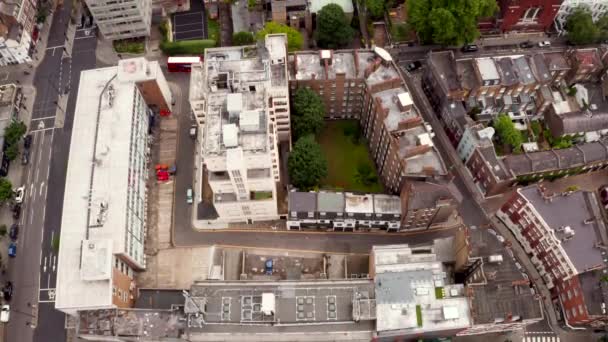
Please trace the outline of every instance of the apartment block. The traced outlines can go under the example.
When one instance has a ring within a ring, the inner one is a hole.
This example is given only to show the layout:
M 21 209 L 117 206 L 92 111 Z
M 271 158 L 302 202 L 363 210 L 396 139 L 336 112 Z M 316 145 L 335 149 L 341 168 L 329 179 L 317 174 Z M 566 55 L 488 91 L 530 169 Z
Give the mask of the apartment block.
M 577 8 L 581 7 L 587 10 L 591 13 L 594 22 L 604 15 L 608 13 L 608 3 L 604 0 L 563 0 L 559 2 L 559 8 L 554 20 L 554 27 L 559 34 L 562 35 L 566 34 L 565 26 L 569 15 Z
M 401 202 L 399 197 L 382 194 L 360 194 L 336 192 L 303 192 L 291 191 L 289 195 L 289 215 L 286 227 L 291 230 L 301 230 L 307 228 L 327 228 L 339 231 L 351 231 L 365 229 L 380 229 L 390 231 L 399 231 L 401 218 Z
M 454 270 L 458 277 L 463 280 L 469 301 L 473 325 L 466 330 L 459 332 L 458 336 L 506 332 L 520 330 L 529 325 L 543 320 L 544 316 L 541 298 L 534 290 L 529 277 L 502 242 L 506 241 L 497 232 L 490 228 L 472 228 L 455 235 L 451 246 L 456 253 L 454 263 Z
M 120 1 L 114 0 L 86 0 L 87 5 L 96 22 L 99 29 L 105 39 L 112 40 L 150 36 L 151 27 L 152 7 L 152 0 L 124 0 Z
M 456 222 L 457 212 L 457 202 L 453 195 L 446 185 L 436 183 L 416 181 L 406 181 L 403 187 L 400 195 L 401 203 L 401 230 L 423 230 L 432 229 L 444 226 L 452 222 Z
M 0 66 L 25 63 L 32 61 L 30 56 L 36 42 L 38 35 L 38 29 L 36 26 L 37 2 L 28 0 L 19 0 L 21 1 L 7 2 L 0 3 Z
M 571 68 L 568 60 L 564 54 L 559 52 L 551 52 L 547 53 L 544 53 L 545 60 L 552 78 L 552 84 L 559 84 L 563 80 L 569 72 Z
M 581 191 L 558 193 L 550 193 L 540 185 L 517 189 L 516 193 L 497 213 L 498 218 L 503 221 L 530 255 L 532 262 L 538 270 L 543 280 L 552 291 L 553 302 L 561 307 L 564 318 L 570 324 L 604 324 L 606 319 L 600 308 L 608 301 L 599 284 L 593 282 L 606 270 L 605 251 L 608 242 L 606 227 L 598 200 L 594 193 Z
M 80 310 L 119 308 L 132 306 L 137 292 L 134 281 L 134 273 L 146 269 L 146 257 L 144 251 L 144 240 L 147 227 L 147 207 L 148 147 L 149 106 L 153 104 L 162 109 L 168 109 L 173 98 L 158 62 L 150 62 L 143 58 L 119 60 L 118 66 L 88 70 L 81 73 L 75 110 L 72 138 L 76 143 L 70 145 L 62 218 L 61 242 L 58 255 L 55 308 L 73 316 Z
M 217 215 L 212 219 L 197 219 L 199 220 L 226 224 L 234 222 L 248 222 L 278 219 L 277 198 L 277 185 L 281 180 L 278 141 L 290 139 L 290 119 L 286 63 L 286 35 L 280 34 L 267 36 L 263 46 L 231 47 L 206 49 L 203 64 L 192 67 L 190 88 L 190 103 L 199 128 L 197 153 L 202 158 L 196 162 L 200 166 L 195 188 L 196 202 L 209 201 Z M 203 199 L 202 193 L 210 193 L 210 198 Z
M 424 123 L 400 74 L 390 54 L 384 49 L 376 48 L 372 51 L 366 50 L 342 50 L 338 51 L 322 50 L 318 52 L 299 52 L 290 56 L 290 87 L 292 94 L 300 87 L 307 87 L 318 93 L 324 99 L 328 119 L 358 119 L 382 182 L 391 193 L 398 194 L 405 178 L 425 179 L 439 177 L 446 174 L 445 166 L 433 144 L 431 127 Z
M 588 81 L 595 82 L 599 80 L 604 67 L 602 63 L 599 49 L 595 48 L 588 48 L 584 49 L 574 49 L 567 52 L 566 57 L 571 67 L 569 71 L 566 75 L 565 80 L 568 85 L 572 85 L 575 83 Z

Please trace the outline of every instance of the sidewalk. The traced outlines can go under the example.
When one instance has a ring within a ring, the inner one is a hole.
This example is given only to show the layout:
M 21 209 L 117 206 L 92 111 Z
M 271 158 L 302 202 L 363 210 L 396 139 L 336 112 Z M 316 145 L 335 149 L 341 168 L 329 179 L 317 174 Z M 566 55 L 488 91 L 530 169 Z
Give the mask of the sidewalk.
M 114 49 L 111 41 L 104 39 L 101 33 L 97 33 L 99 37 L 97 41 L 96 56 L 98 62 L 107 66 L 112 66 L 116 65 L 120 59 L 124 59 L 136 57 L 146 57 L 146 59 L 151 60 L 164 61 L 166 57 L 162 53 L 160 49 L 160 43 L 162 39 L 159 29 L 154 24 L 151 28 L 151 32 L 150 37 L 147 38 L 146 43 L 146 50 L 144 54 L 136 54 L 122 53 L 119 55 Z

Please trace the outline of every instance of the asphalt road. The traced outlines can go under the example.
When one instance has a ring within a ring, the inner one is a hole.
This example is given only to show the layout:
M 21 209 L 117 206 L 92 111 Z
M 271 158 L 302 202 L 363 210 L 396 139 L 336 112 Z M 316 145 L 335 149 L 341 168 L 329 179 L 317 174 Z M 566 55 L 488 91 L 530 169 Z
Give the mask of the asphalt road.
M 48 47 L 43 60 L 36 70 L 33 83 L 38 91 L 32 110 L 29 130 L 33 137 L 30 161 L 23 174 L 23 183 L 26 188 L 26 198 L 19 223 L 21 228 L 18 244 L 18 254 L 9 267 L 9 274 L 15 285 L 15 291 L 11 306 L 12 315 L 8 327 L 7 340 L 24 342 L 35 341 L 46 342 L 51 341 L 65 341 L 66 337 L 64 328 L 65 316 L 54 309 L 54 291 L 56 280 L 57 252 L 53 247 L 53 238 L 59 236 L 67 160 L 68 155 L 76 93 L 67 91 L 78 88 L 71 85 L 78 84 L 81 69 L 95 68 L 95 37 L 76 40 L 73 45 L 73 52 L 68 45 L 64 51 L 67 26 L 71 9 L 71 2 L 65 2 L 63 8 L 55 13 L 48 39 Z M 57 115 L 67 112 L 63 128 L 55 128 Z M 66 109 L 55 103 L 61 94 L 68 97 Z

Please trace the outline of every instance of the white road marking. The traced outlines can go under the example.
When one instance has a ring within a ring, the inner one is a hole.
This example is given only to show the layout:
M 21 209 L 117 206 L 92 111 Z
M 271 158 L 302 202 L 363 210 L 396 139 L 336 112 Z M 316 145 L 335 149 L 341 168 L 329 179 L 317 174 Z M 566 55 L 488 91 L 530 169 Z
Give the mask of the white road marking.
M 46 272 L 47 270 L 47 258 L 45 255 L 44 259 L 43 272 Z
M 43 120 L 48 119 L 55 118 L 55 116 L 45 116 L 47 117 L 35 118 L 31 119 L 31 121 L 39 120 Z
M 56 264 L 57 262 L 55 254 L 53 257 L 52 269 L 54 273 L 56 269 Z
M 47 47 L 46 50 L 59 48 L 65 46 L 63 45 L 59 45 L 61 46 Z
M 43 195 L 42 194 L 42 191 L 45 184 L 45 183 L 43 180 L 40 185 L 39 192 L 39 196 Z
M 30 186 L 29 197 L 31 198 L 33 197 L 35 192 L 33 191 L 34 187 L 34 183 L 31 183 Z
M 32 206 L 30 213 L 30 224 L 34 223 L 33 222 L 33 217 L 34 211 Z
M 45 221 L 46 204 L 46 197 L 47 196 L 43 197 L 43 201 L 44 203 L 43 208 L 42 221 L 43 226 Z M 46 193 L 45 194 L 46 196 Z
M 49 130 L 53 130 L 56 128 L 54 127 L 48 127 L 50 128 L 38 129 L 30 131 L 32 132 L 40 132 Z
M 54 238 L 54 230 L 52 231 L 51 232 L 50 246 L 52 249 L 52 242 Z
M 73 39 L 76 40 L 85 39 L 92 38 L 96 38 L 96 36 L 92 35 L 88 35 L 90 36 L 77 37 Z

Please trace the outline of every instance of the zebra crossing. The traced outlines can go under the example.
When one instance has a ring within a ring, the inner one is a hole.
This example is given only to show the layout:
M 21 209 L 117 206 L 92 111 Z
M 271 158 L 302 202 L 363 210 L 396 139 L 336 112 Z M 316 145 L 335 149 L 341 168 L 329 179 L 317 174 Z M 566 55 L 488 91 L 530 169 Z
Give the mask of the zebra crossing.
M 525 332 L 525 337 L 523 337 L 522 342 L 560 342 L 560 337 L 556 336 L 554 332 L 550 331 L 543 331 L 539 332 Z

